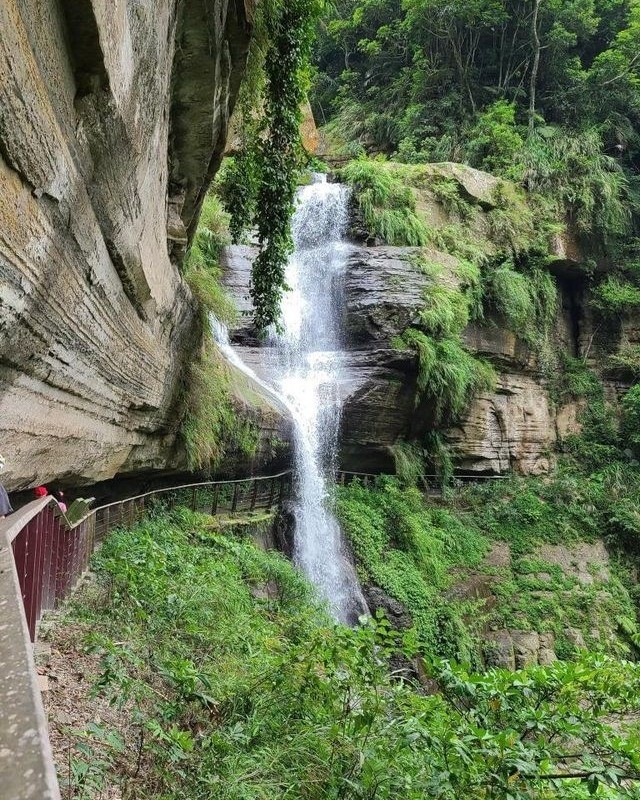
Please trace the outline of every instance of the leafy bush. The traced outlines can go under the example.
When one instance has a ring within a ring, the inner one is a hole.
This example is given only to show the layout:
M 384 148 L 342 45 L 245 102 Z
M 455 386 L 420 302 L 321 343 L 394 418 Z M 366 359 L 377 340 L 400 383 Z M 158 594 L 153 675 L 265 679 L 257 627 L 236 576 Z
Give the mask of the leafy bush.
M 392 454 L 394 459 L 396 475 L 403 485 L 412 487 L 417 485 L 423 478 L 425 470 L 424 461 L 424 454 L 422 448 L 417 444 L 404 441 L 399 441 L 392 446 Z
M 424 291 L 424 304 L 419 312 L 421 325 L 428 334 L 437 337 L 444 337 L 458 334 L 464 330 L 470 319 L 469 301 L 463 292 L 456 288 L 452 288 L 441 284 L 435 284 Z
M 357 202 L 363 214 L 365 223 L 371 235 L 379 237 L 388 244 L 397 245 L 424 246 L 428 240 L 428 232 L 424 223 L 416 213 L 416 200 L 413 192 L 396 165 L 392 165 L 380 160 L 362 158 L 347 164 L 340 172 L 341 179 L 353 187 Z
M 455 419 L 465 411 L 469 403 L 478 393 L 494 391 L 497 379 L 494 368 L 487 362 L 473 356 L 465 350 L 459 341 L 449 338 L 438 341 L 415 329 L 408 329 L 402 337 L 405 344 L 414 348 L 418 355 L 418 385 L 419 395 L 433 404 L 436 422 L 445 418 Z
M 433 194 L 436 200 L 441 204 L 448 215 L 453 215 L 458 217 L 464 221 L 469 219 L 472 214 L 472 209 L 469 203 L 462 194 L 460 184 L 454 179 L 441 175 L 434 174 L 430 179 L 428 183 L 428 187 Z
M 640 288 L 616 275 L 610 275 L 592 291 L 591 304 L 605 316 L 624 316 L 640 309 Z
M 635 345 L 627 344 L 622 346 L 618 353 L 613 354 L 608 358 L 607 365 L 607 372 L 637 381 L 640 377 L 640 345 Z
M 640 384 L 636 384 L 627 392 L 622 401 L 622 418 L 621 431 L 624 441 L 633 446 L 637 452 L 640 448 Z
M 503 100 L 499 100 L 485 109 L 478 117 L 476 124 L 469 134 L 467 150 L 471 163 L 479 168 L 501 175 L 518 178 L 517 170 L 518 158 L 525 142 L 516 123 L 516 104 Z

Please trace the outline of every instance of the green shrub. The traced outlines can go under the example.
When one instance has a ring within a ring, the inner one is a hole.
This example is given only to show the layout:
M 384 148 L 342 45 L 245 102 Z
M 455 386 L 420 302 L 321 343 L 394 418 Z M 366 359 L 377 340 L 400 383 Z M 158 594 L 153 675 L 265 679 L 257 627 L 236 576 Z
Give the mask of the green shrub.
M 472 214 L 472 207 L 462 194 L 460 184 L 455 179 L 436 174 L 431 177 L 427 185 L 437 201 L 441 204 L 448 215 L 453 215 L 458 217 L 464 221 L 468 220 Z
M 485 285 L 493 304 L 496 309 L 506 320 L 511 330 L 521 335 L 525 332 L 528 332 L 535 323 L 535 309 L 530 290 L 530 283 L 525 275 L 515 271 L 508 262 L 504 262 L 488 273 Z
M 606 316 L 625 316 L 636 311 L 640 308 L 640 288 L 616 275 L 611 275 L 593 289 L 591 303 L 599 312 Z
M 487 362 L 473 356 L 465 350 L 459 341 L 449 338 L 438 342 L 415 329 L 408 329 L 403 336 L 405 343 L 413 347 L 418 355 L 418 384 L 419 396 L 433 403 L 435 420 L 455 419 L 465 411 L 469 403 L 478 393 L 494 391 L 497 379 L 494 368 Z
M 640 384 L 636 384 L 627 392 L 622 401 L 622 418 L 621 431 L 624 442 L 633 446 L 636 451 L 640 450 Z
M 524 183 L 530 190 L 555 199 L 559 211 L 568 210 L 579 231 L 585 233 L 599 233 L 605 237 L 620 235 L 628 232 L 630 217 L 628 205 L 625 201 L 627 181 L 617 161 L 605 153 L 601 133 L 595 127 L 574 133 L 556 126 L 544 126 L 528 138 L 523 151 Z
M 424 246 L 428 241 L 428 231 L 424 223 L 416 213 L 416 200 L 413 192 L 396 165 L 391 165 L 383 161 L 363 158 L 348 163 L 340 172 L 341 178 L 353 188 L 357 202 L 363 214 L 365 224 L 372 235 L 379 237 L 388 244 L 395 245 Z
M 517 169 L 518 157 L 524 145 L 524 141 L 515 119 L 516 104 L 500 99 L 479 115 L 475 127 L 470 131 L 467 150 L 471 163 L 477 167 L 501 175 L 518 178 Z
M 607 371 L 612 374 L 628 379 L 629 378 L 636 381 L 640 378 L 640 345 L 635 345 L 627 344 L 622 346 L 619 352 L 609 357 L 607 363 Z
M 486 540 L 445 510 L 428 507 L 416 488 L 402 488 L 398 482 L 389 478 L 381 480 L 377 487 L 364 487 L 357 483 L 338 488 L 337 513 L 356 555 L 363 579 L 379 586 L 406 606 L 416 623 L 421 645 L 427 653 L 452 654 L 457 651 L 459 656 L 471 658 L 474 650 L 469 632 L 461 621 L 462 607 L 451 601 L 448 611 L 442 593 L 451 583 L 450 568 L 456 565 L 473 567 L 480 562 L 486 548 Z

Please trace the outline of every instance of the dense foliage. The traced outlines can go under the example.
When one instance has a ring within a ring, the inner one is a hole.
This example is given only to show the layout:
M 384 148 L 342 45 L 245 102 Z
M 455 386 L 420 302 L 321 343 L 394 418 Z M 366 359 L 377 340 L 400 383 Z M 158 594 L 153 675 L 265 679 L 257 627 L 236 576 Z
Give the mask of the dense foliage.
M 97 582 L 84 588 L 67 617 L 69 657 L 83 644 L 92 661 L 80 653 L 85 678 L 93 677 L 93 695 L 110 701 L 113 711 L 104 719 L 92 718 L 84 728 L 67 728 L 65 754 L 58 767 L 66 797 L 87 800 L 113 795 L 151 800 L 254 800 L 272 798 L 319 800 L 405 800 L 477 798 L 508 800 L 535 798 L 637 797 L 639 739 L 631 715 L 637 711 L 640 683 L 638 665 L 601 656 L 582 656 L 578 661 L 513 673 L 491 670 L 482 676 L 432 658 L 422 664 L 437 691 L 430 695 L 389 670 L 389 658 L 415 655 L 415 636 L 410 632 L 399 638 L 382 619 L 353 630 L 331 626 L 310 600 L 309 590 L 285 560 L 212 530 L 210 520 L 180 511 L 113 534 L 95 559 Z
M 491 171 L 510 171 L 553 180 L 563 170 L 573 173 L 580 164 L 601 165 L 597 181 L 622 170 L 635 175 L 640 161 L 640 8 L 636 0 L 457 0 L 339 0 L 333 4 L 334 13 L 323 21 L 317 54 L 313 97 L 317 118 L 343 140 L 347 151 L 376 149 L 414 161 L 467 161 Z
M 297 173 L 305 161 L 300 139 L 301 108 L 308 88 L 308 69 L 315 24 L 323 5 L 322 0 L 271 0 L 258 4 L 253 50 L 243 98 L 242 130 L 243 148 L 227 168 L 222 180 L 222 194 L 232 217 L 231 232 L 236 242 L 248 227 L 256 227 L 260 252 L 253 265 L 250 291 L 254 306 L 256 327 L 261 331 L 278 322 L 281 297 L 285 286 L 284 271 L 292 246 L 290 221 L 293 213 Z

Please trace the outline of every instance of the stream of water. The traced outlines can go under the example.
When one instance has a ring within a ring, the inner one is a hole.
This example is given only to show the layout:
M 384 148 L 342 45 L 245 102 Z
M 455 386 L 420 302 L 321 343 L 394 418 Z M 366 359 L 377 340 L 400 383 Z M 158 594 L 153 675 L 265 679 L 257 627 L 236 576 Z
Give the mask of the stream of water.
M 349 247 L 344 238 L 348 219 L 348 188 L 338 184 L 329 184 L 319 175 L 315 182 L 300 190 L 293 225 L 295 250 L 287 266 L 286 281 L 290 291 L 285 293 L 282 309 L 282 333 L 271 335 L 269 344 L 276 353 L 272 388 L 256 377 L 231 346 L 223 328 L 212 323 L 213 333 L 226 358 L 271 391 L 287 407 L 294 421 L 295 467 L 294 513 L 296 522 L 294 560 L 315 586 L 337 620 L 353 624 L 367 609 L 353 567 L 346 551 L 339 525 L 331 506 L 331 487 L 338 464 L 338 441 L 341 412 L 339 385 L 345 367 L 342 352 L 342 322 L 344 315 L 344 275 Z

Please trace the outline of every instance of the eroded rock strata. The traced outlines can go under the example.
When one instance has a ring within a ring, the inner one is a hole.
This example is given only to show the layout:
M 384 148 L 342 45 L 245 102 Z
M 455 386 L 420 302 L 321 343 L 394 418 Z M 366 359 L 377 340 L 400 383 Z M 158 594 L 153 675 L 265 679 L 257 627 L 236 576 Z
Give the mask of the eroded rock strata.
M 228 123 L 244 68 L 251 32 L 252 0 L 172 0 L 114 3 L 90 0 L 68 3 L 7 0 L 0 5 L 0 450 L 9 465 L 2 479 L 11 490 L 56 478 L 80 484 L 105 479 L 117 473 L 183 467 L 184 457 L 176 443 L 179 393 L 184 369 L 201 340 L 191 295 L 178 270 L 205 191 L 224 150 Z

